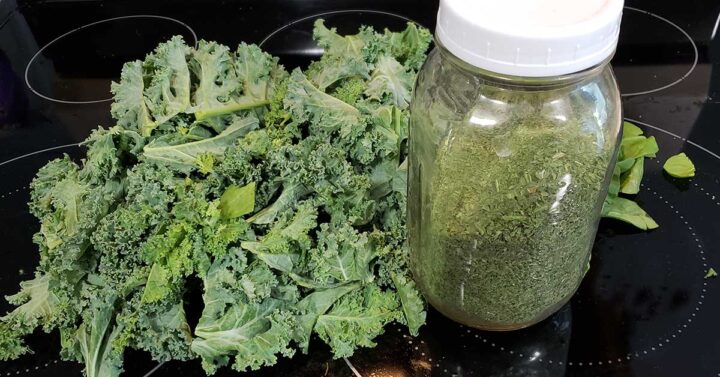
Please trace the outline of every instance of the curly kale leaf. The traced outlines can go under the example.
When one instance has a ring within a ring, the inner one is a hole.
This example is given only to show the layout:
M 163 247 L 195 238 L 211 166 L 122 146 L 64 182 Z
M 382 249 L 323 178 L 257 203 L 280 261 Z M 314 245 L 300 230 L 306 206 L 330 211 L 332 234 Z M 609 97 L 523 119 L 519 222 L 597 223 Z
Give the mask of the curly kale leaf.
M 330 288 L 316 290 L 303 298 L 296 306 L 297 316 L 296 315 L 297 326 L 294 332 L 294 339 L 305 353 L 308 351 L 310 339 L 318 319 L 320 316 L 325 314 L 335 303 L 339 298 L 357 289 L 362 285 L 358 282 L 352 282 L 350 283 Z
M 315 327 L 317 334 L 330 345 L 336 357 L 350 357 L 358 347 L 373 347 L 377 344 L 372 340 L 384 332 L 385 325 L 399 318 L 399 304 L 396 294 L 391 291 L 382 291 L 377 285 L 371 284 L 362 289 L 350 293 L 343 296 L 334 304 L 332 309 L 318 318 Z
M 107 300 L 101 300 L 96 303 L 88 314 L 88 318 L 77 328 L 75 346 L 85 366 L 85 377 L 118 377 L 122 371 L 122 353 L 111 346 L 120 332 L 119 328 L 115 326 L 114 315 L 115 317 L 114 296 Z
M 111 106 L 111 114 L 117 121 L 118 126 L 130 129 L 135 129 L 144 136 L 148 136 L 157 126 L 145 102 L 144 92 L 145 88 L 143 66 L 142 61 L 133 61 L 125 64 L 122 69 L 121 73 L 120 82 L 113 82 L 111 85 L 111 91 L 114 97 L 114 101 Z
M 195 329 L 195 338 L 192 343 L 192 351 L 202 357 L 204 369 L 210 374 L 214 373 L 218 367 L 227 365 L 234 356 L 233 367 L 238 370 L 257 369 L 261 366 L 275 364 L 278 352 L 287 356 L 292 355 L 292 350 L 289 346 L 292 330 L 294 326 L 293 317 L 283 310 L 291 303 L 272 296 L 273 288 L 279 284 L 266 265 L 255 263 L 248 265 L 246 257 L 239 249 L 217 261 L 210 267 L 204 279 L 205 291 L 203 296 L 205 307 L 199 322 Z
M 115 96 L 110 111 L 120 127 L 130 130 L 135 130 L 144 137 L 167 136 L 175 140 L 182 136 L 189 138 L 205 138 L 205 126 L 219 133 L 227 126 L 227 116 L 237 113 L 259 110 L 270 104 L 277 86 L 288 75 L 275 58 L 263 52 L 255 45 L 241 44 L 234 54 L 228 48 L 215 42 L 200 41 L 196 49 L 187 46 L 181 37 L 177 36 L 159 46 L 141 62 L 137 61 L 128 63 L 123 68 L 120 81 L 112 84 L 112 91 Z
M 61 315 L 58 309 L 58 298 L 49 288 L 50 280 L 48 276 L 37 276 L 33 279 L 20 283 L 21 292 L 5 297 L 10 304 L 16 305 L 15 309 L 0 318 L 0 360 L 7 360 L 16 358 L 29 351 L 22 341 L 21 337 L 30 333 L 39 325 L 46 325 L 55 321 L 55 317 Z
M 414 75 L 410 72 L 393 58 L 388 56 L 381 56 L 377 62 L 374 69 L 365 94 L 371 98 L 384 102 L 389 102 L 401 109 L 407 108 L 409 104 L 411 91 L 414 81 Z
M 256 108 L 269 104 L 269 97 L 271 82 L 271 73 L 277 64 L 277 60 L 261 51 L 258 47 L 253 45 L 241 44 L 235 54 L 231 54 L 228 48 L 213 42 L 200 41 L 191 61 L 191 70 L 200 79 L 194 93 L 193 106 L 186 111 L 196 114 L 196 119 L 201 120 L 229 113 Z
M 358 281 L 364 283 L 370 283 L 374 278 L 372 270 L 372 262 L 377 256 L 377 248 L 368 239 L 367 234 L 359 232 L 349 225 L 345 224 L 333 227 L 327 224 L 321 224 L 317 236 L 317 249 L 310 255 L 310 269 L 313 279 L 320 284 L 329 284 L 340 282 Z
M 301 123 L 307 121 L 311 121 L 312 128 L 320 128 L 329 133 L 338 130 L 343 129 L 342 133 L 349 133 L 348 128 L 357 125 L 360 120 L 360 112 L 354 107 L 330 95 L 323 92 L 313 85 L 298 68 L 292 72 L 288 86 L 288 91 L 284 101 L 286 109 L 289 109 L 294 117 L 294 121 Z
M 158 361 L 181 360 L 188 360 L 195 357 L 190 348 L 192 340 L 191 330 L 187 321 L 181 297 L 173 297 L 158 303 L 148 304 L 142 303 L 140 295 L 135 295 L 123 308 L 117 315 L 117 322 L 121 332 L 113 341 L 112 346 L 117 350 L 128 348 L 134 348 L 144 350 L 150 353 L 153 359 Z
M 200 359 L 208 374 L 227 364 L 240 371 L 275 364 L 279 356 L 292 356 L 295 347 L 307 352 L 313 333 L 330 345 L 336 357 L 350 356 L 358 347 L 370 347 L 388 322 L 404 323 L 414 335 L 425 320 L 424 304 L 409 274 L 404 246 L 405 237 L 407 105 L 415 75 L 431 38 L 428 32 L 411 24 L 400 34 L 363 27 L 356 35 L 342 36 L 319 21 L 313 34 L 325 55 L 306 70 L 287 73 L 277 60 L 253 45 L 242 44 L 234 51 L 217 43 L 202 41 L 193 49 L 178 36 L 159 46 L 142 61 L 126 63 L 119 82 L 111 85 L 115 98 L 110 110 L 118 125 L 96 131 L 83 143 L 88 149 L 86 158 L 78 164 L 67 157 L 52 161 L 39 171 L 32 185 L 30 209 L 42 225 L 34 237 L 41 259 L 34 279 L 21 284 L 21 292 L 8 298 L 17 307 L 0 319 L 0 359 L 14 358 L 29 351 L 21 338 L 38 328 L 60 331 L 63 358 L 85 362 L 87 376 L 118 376 L 122 370 L 122 355 L 125 349 L 145 350 L 157 361 Z M 203 282 L 201 319 L 193 329 L 185 313 L 194 278 Z
M 199 159 L 203 156 L 210 155 L 218 157 L 222 157 L 228 147 L 236 142 L 240 138 L 252 130 L 258 127 L 258 119 L 252 115 L 244 118 L 239 118 L 217 136 L 198 141 L 176 145 L 168 145 L 161 141 L 157 140 L 152 142 L 144 147 L 143 152 L 143 157 L 148 160 L 167 165 L 178 169 L 182 171 L 189 171 L 197 168 Z
M 190 91 L 191 87 L 190 70 L 187 63 L 187 58 L 191 53 L 192 49 L 186 45 L 181 36 L 175 36 L 169 41 L 158 46 L 153 53 L 149 54 L 143 64 L 146 74 L 150 79 L 148 87 L 144 90 L 145 101 L 154 119 L 155 124 L 160 125 L 168 121 L 188 108 L 190 104 Z M 150 136 L 146 129 L 144 136 Z M 132 104 L 126 106 L 131 109 Z
M 400 321 L 407 325 L 412 335 L 417 336 L 419 329 L 425 322 L 426 318 L 425 305 L 424 301 L 413 280 L 407 273 L 399 272 L 393 272 L 391 275 L 392 281 L 400 300 L 403 312 L 403 316 Z

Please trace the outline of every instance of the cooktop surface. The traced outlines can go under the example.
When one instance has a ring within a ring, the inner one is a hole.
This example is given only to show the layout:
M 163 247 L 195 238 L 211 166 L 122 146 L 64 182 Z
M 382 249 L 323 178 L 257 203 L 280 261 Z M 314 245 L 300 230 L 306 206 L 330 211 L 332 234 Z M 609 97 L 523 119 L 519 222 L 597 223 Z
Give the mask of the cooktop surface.
M 661 224 L 659 229 L 643 233 L 616 221 L 602 220 L 589 273 L 572 301 L 549 319 L 528 329 L 509 333 L 482 332 L 453 323 L 432 310 L 418 337 L 412 337 L 399 328 L 389 327 L 374 349 L 362 349 L 350 358 L 334 360 L 328 349 L 317 343 L 310 356 L 300 355 L 247 376 L 341 376 L 345 377 L 418 376 L 557 376 L 720 377 L 720 278 L 704 278 L 710 268 L 720 269 L 720 48 L 717 35 L 720 3 L 704 0 L 671 1 L 627 0 L 618 49 L 613 64 L 623 96 L 625 117 L 657 138 L 661 152 L 646 164 L 645 180 L 637 200 Z M 409 19 L 432 29 L 438 1 L 382 0 L 360 1 L 315 0 L 216 1 L 111 2 L 107 1 L 42 1 L 22 2 L 0 1 L 0 258 L 0 296 L 15 293 L 20 281 L 30 278 L 39 257 L 31 239 L 39 226 L 27 209 L 29 183 L 38 168 L 65 153 L 80 159 L 85 151 L 77 145 L 98 125 L 110 125 L 110 82 L 117 79 L 123 62 L 141 58 L 157 44 L 179 33 L 189 44 L 204 38 L 232 46 L 242 41 L 256 43 L 280 58 L 285 67 L 303 66 L 323 52 L 311 40 L 312 22 L 318 18 L 348 34 L 364 24 L 399 30 Z M 0 376 L 81 376 L 82 365 L 58 360 L 59 336 L 37 333 L 29 341 L 36 353 L 11 362 L 0 362 Z M 204 376 L 198 362 L 171 362 L 159 364 L 143 353 L 129 352 L 125 357 L 125 376 Z M 662 164 L 667 157 L 683 151 L 694 161 L 698 174 L 690 180 L 676 180 L 663 173 Z M 224 368 L 217 375 L 238 375 Z M 2 301 L 0 314 L 10 307 Z

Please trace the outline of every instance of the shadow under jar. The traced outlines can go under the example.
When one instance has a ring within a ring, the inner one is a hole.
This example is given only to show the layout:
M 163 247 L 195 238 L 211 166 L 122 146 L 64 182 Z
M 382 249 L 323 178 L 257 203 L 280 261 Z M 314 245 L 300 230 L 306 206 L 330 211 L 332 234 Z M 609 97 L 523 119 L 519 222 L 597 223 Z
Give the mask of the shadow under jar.
M 416 282 L 430 304 L 446 316 L 460 323 L 485 330 L 512 330 L 526 327 L 545 319 L 565 304 L 577 289 L 589 266 L 590 254 L 615 161 L 622 125 L 621 100 L 608 58 L 580 72 L 543 77 L 520 77 L 491 72 L 467 63 L 450 52 L 437 37 L 435 47 L 419 75 L 411 106 L 408 211 L 410 263 Z

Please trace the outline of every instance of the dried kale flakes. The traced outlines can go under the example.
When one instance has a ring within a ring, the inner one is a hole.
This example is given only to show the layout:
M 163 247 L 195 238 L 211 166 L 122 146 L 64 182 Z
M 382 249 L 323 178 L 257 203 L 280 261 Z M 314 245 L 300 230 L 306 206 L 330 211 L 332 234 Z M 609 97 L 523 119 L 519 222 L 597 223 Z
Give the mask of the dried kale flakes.
M 472 318 L 472 323 L 484 322 L 493 327 L 522 327 L 548 315 L 572 295 L 585 273 L 597 226 L 598 212 L 604 198 L 604 192 L 612 146 L 598 144 L 596 136 L 571 123 L 561 127 L 539 116 L 517 119 L 515 127 L 503 134 L 494 136 L 479 128 L 459 128 L 452 142 L 440 146 L 435 162 L 437 169 L 432 181 L 431 216 L 428 239 L 435 243 L 429 246 L 438 258 L 419 260 L 430 296 L 442 297 L 441 302 L 451 303 L 440 310 L 455 317 Z

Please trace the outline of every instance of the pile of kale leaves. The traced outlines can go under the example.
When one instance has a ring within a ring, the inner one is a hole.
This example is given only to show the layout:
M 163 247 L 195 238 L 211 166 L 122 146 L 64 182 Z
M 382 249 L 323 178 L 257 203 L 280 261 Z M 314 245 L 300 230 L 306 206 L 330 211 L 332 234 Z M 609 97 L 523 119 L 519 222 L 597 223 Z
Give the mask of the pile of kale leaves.
M 67 157 L 48 162 L 33 180 L 30 209 L 42 224 L 34 239 L 40 251 L 40 261 L 33 279 L 22 283 L 20 292 L 7 298 L 17 307 L 0 319 L 0 360 L 12 359 L 30 351 L 21 338 L 37 329 L 60 332 L 63 358 L 84 363 L 86 376 L 118 376 L 122 371 L 124 349 L 146 350 L 157 361 L 199 359 L 209 375 L 225 364 L 242 371 L 275 364 L 279 355 L 290 357 L 297 349 L 306 353 L 314 333 L 330 346 L 336 357 L 350 356 L 358 347 L 372 347 L 375 339 L 391 321 L 406 325 L 414 335 L 425 320 L 424 303 L 409 275 L 404 246 L 405 237 L 407 109 L 414 81 L 432 37 L 428 31 L 411 24 L 399 33 L 362 28 L 357 35 L 341 36 L 318 20 L 313 35 L 325 54 L 305 70 L 286 71 L 277 60 L 254 45 L 241 44 L 235 51 L 217 43 L 200 41 L 195 49 L 178 37 L 160 45 L 143 60 L 125 64 L 120 81 L 112 85 L 114 127 L 96 129 L 84 143 L 88 155 L 79 164 Z M 202 308 L 189 308 L 188 288 L 192 279 L 202 281 Z M 186 315 L 193 310 L 201 312 L 196 325 Z

